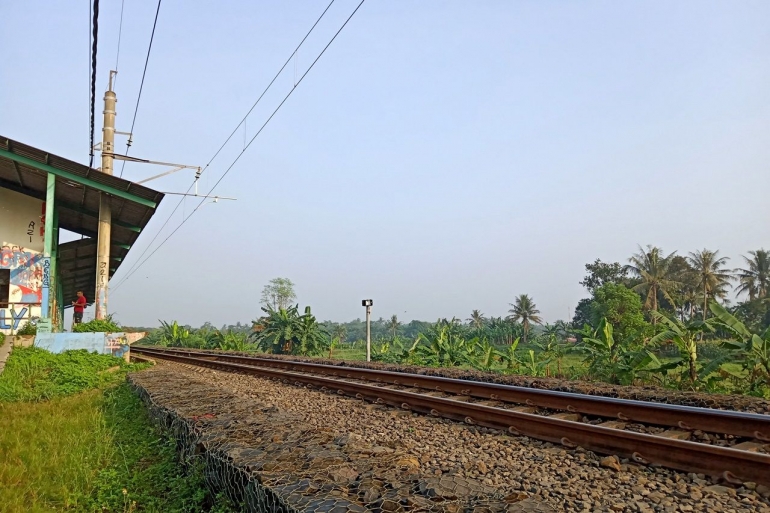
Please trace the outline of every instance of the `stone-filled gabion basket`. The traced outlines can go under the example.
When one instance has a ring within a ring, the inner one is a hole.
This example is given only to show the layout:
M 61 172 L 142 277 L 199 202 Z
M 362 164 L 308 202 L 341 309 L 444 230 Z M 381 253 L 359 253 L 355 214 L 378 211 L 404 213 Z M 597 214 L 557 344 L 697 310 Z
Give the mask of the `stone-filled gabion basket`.
M 146 405 L 151 418 L 176 440 L 181 463 L 186 466 L 198 465 L 202 467 L 207 485 L 213 493 L 222 493 L 248 512 L 311 512 L 315 513 L 374 512 L 471 512 L 539 511 L 537 504 L 529 504 L 522 496 L 502 496 L 494 489 L 472 479 L 449 475 L 424 475 L 420 473 L 420 464 L 415 458 L 390 448 L 365 444 L 356 435 L 305 426 L 301 417 L 278 410 L 274 407 L 191 378 L 190 373 L 170 373 L 168 366 L 161 365 L 129 376 L 129 383 Z

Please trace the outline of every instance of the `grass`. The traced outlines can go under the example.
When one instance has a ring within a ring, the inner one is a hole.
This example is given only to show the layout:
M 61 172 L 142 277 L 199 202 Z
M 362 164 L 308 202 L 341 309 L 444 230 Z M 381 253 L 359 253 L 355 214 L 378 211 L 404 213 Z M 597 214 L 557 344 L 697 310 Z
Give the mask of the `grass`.
M 62 511 L 85 512 L 167 512 L 230 511 L 229 505 L 210 494 L 204 486 L 201 468 L 190 467 L 186 473 L 178 464 L 174 441 L 158 431 L 151 422 L 142 403 L 120 376 L 137 367 L 119 363 L 119 359 L 92 354 L 44 355 L 37 349 L 33 351 L 15 350 L 7 361 L 14 374 L 0 374 L 0 389 L 13 394 L 0 401 L 0 510 L 8 513 Z M 98 374 L 99 378 L 85 379 L 89 372 Z M 118 371 L 107 373 L 99 371 L 118 367 Z
M 68 351 L 61 354 L 54 354 L 40 348 L 29 347 L 15 349 L 6 363 L 5 371 L 0 376 L 0 401 L 10 402 L 19 401 L 40 401 L 73 394 L 85 390 L 103 387 L 123 380 L 128 371 L 141 369 L 141 366 L 127 364 L 121 359 L 110 356 L 91 353 L 84 350 Z

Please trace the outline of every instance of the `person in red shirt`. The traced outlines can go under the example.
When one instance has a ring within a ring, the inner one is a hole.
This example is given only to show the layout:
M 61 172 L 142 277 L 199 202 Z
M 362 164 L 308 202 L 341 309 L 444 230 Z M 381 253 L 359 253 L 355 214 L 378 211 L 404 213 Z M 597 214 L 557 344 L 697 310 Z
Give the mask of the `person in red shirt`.
M 83 313 L 87 302 L 85 297 L 82 291 L 77 291 L 77 297 L 76 301 L 73 301 L 72 304 L 74 308 L 73 321 L 73 325 L 82 323 Z

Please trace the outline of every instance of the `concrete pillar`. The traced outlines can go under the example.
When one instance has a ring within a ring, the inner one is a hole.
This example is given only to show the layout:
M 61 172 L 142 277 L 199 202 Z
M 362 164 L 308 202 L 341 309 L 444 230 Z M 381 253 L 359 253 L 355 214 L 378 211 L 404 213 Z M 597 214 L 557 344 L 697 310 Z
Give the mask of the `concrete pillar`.
M 46 319 L 51 317 L 51 257 L 53 249 L 54 237 L 55 215 L 55 197 L 56 175 L 48 172 L 47 177 L 45 212 L 44 235 L 43 269 L 42 292 L 41 318 Z
M 108 314 L 108 288 L 110 261 L 111 227 L 111 208 L 110 197 L 104 193 L 100 194 L 100 202 L 97 247 L 96 290 L 96 310 L 95 315 L 96 319 L 105 319 Z M 113 175 L 113 160 L 116 107 L 116 96 L 112 89 L 112 81 L 114 72 L 110 71 L 109 87 L 104 96 L 102 156 L 102 172 Z

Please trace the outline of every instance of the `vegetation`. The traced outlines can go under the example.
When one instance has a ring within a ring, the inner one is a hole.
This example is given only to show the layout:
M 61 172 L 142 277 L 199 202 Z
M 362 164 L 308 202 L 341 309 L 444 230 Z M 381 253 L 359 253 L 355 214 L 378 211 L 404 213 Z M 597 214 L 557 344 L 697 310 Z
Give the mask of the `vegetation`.
M 16 331 L 16 335 L 25 336 L 36 335 L 37 329 L 36 324 L 30 323 L 32 322 L 27 321 L 20 329 Z
M 72 327 L 72 332 L 85 333 L 95 332 L 112 333 L 122 332 L 122 329 L 113 318 L 111 314 L 105 319 L 94 319 L 88 322 L 77 324 Z
M 228 511 L 229 506 L 211 495 L 205 488 L 201 469 L 194 466 L 184 469 L 178 465 L 174 441 L 162 435 L 151 423 L 141 402 L 124 381 L 125 373 L 141 367 L 124 363 L 122 359 L 79 351 L 55 355 L 36 348 L 18 348 L 11 354 L 0 380 L 0 503 L 4 512 L 88 511 L 158 512 L 171 511 Z
M 532 299 L 526 294 L 522 294 L 516 298 L 515 303 L 510 305 L 513 307 L 509 312 L 509 319 L 515 322 L 521 322 L 523 330 L 523 340 L 526 343 L 530 328 L 532 323 L 541 324 L 542 320 L 539 315 L 540 313 Z
M 651 325 L 645 320 L 640 296 L 632 290 L 622 285 L 614 283 L 607 283 L 594 290 L 592 301 L 589 304 L 590 320 L 587 324 L 598 327 L 602 320 L 606 320 L 613 327 L 615 335 L 619 340 L 642 340 L 651 333 Z
M 770 254 L 762 249 L 749 252 L 743 269 L 729 270 L 728 259 L 707 248 L 683 256 L 649 245 L 630 257 L 627 264 L 597 260 L 585 265 L 587 273 L 581 282 L 591 295 L 578 303 L 572 320 L 544 324 L 534 299 L 525 293 L 515 297 L 507 317 L 491 317 L 476 309 L 464 322 L 456 318 L 402 323 L 396 315 L 372 321 L 372 357 L 375 361 L 446 367 L 461 367 L 510 373 L 600 380 L 618 384 L 656 384 L 680 389 L 747 393 L 770 397 Z M 165 323 L 146 340 L 151 343 L 192 347 L 233 347 L 279 354 L 314 355 L 352 359 L 364 357 L 365 322 L 359 319 L 345 323 L 318 322 L 307 307 L 302 315 L 297 305 L 262 309 L 265 314 L 248 329 L 245 324 L 226 328 L 240 342 L 222 343 L 222 332 L 207 323 L 199 329 Z M 731 307 L 727 299 L 732 282 L 737 282 L 736 293 L 749 298 Z
M 181 326 L 175 321 L 171 323 L 161 321 L 161 329 L 149 330 L 149 334 L 142 342 L 146 344 L 167 347 L 184 347 L 202 349 L 211 349 L 245 351 L 255 348 L 247 339 L 249 331 L 239 326 L 234 331 L 232 327 L 218 330 L 208 325 L 196 330 L 188 326 Z
M 305 308 L 304 314 L 299 315 L 297 305 L 287 308 L 281 308 L 275 310 L 268 308 L 261 309 L 268 315 L 254 322 L 254 330 L 249 338 L 256 342 L 257 348 L 266 352 L 277 354 L 312 355 L 317 355 L 329 348 L 330 341 L 327 334 L 318 323 L 309 306 Z
M 675 289 L 678 283 L 673 275 L 672 263 L 675 253 L 665 256 L 660 248 L 648 246 L 646 251 L 639 247 L 639 252 L 629 259 L 630 264 L 626 268 L 636 279 L 636 284 L 632 287 L 634 291 L 640 293 L 644 299 L 644 305 L 647 310 L 657 311 L 661 299 L 667 300 L 670 304 L 674 304 L 671 294 Z
M 296 299 L 296 295 L 294 289 L 294 283 L 287 278 L 275 278 L 268 283 L 263 289 L 261 301 L 265 308 L 273 310 L 287 309 Z
M 125 363 L 123 359 L 105 355 L 92 354 L 85 350 L 67 351 L 58 355 L 36 347 L 17 347 L 11 354 L 0 377 L 0 401 L 5 402 L 28 401 L 40 401 L 69 395 L 89 389 L 105 386 L 123 379 L 128 371 L 138 367 Z

